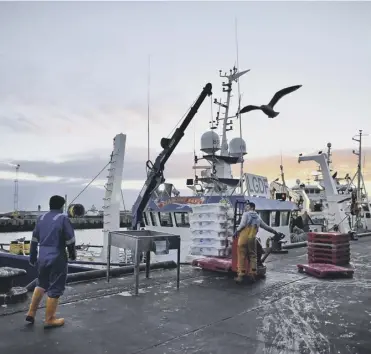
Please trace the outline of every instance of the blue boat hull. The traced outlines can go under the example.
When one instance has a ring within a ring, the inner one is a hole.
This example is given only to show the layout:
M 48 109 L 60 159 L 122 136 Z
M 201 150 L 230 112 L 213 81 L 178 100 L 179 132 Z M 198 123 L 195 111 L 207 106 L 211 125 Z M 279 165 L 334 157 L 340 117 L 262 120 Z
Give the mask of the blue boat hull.
M 29 265 L 29 256 L 17 255 L 12 254 L 3 252 L 5 253 L 0 253 L 0 267 L 9 267 L 22 269 L 26 270 L 27 274 L 23 276 L 15 278 L 13 284 L 15 286 L 20 286 L 24 287 L 33 281 L 37 276 L 37 269 Z M 86 267 L 78 265 L 74 265 L 70 264 L 68 267 L 68 272 L 69 274 L 89 271 L 91 268 Z

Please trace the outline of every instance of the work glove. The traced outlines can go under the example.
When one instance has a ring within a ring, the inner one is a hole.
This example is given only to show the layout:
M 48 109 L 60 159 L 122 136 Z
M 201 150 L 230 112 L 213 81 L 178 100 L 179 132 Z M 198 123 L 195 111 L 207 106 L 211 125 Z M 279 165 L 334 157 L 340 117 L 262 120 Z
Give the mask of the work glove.
M 31 254 L 29 258 L 29 265 L 33 267 L 37 266 L 36 265 L 37 259 L 34 254 Z
M 77 256 L 75 244 L 70 244 L 72 245 L 68 245 L 67 248 L 68 252 L 68 256 L 69 260 L 74 261 L 76 260 Z

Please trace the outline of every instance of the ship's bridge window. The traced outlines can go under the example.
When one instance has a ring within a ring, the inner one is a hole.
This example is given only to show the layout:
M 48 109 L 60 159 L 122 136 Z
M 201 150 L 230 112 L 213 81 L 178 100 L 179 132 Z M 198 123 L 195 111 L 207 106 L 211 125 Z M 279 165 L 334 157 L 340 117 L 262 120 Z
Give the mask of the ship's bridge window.
M 189 218 L 188 212 L 175 212 L 174 214 L 176 226 L 179 227 L 190 227 Z
M 259 214 L 263 222 L 267 224 L 268 225 L 269 225 L 269 221 L 270 213 L 269 211 L 259 211 Z
M 280 212 L 278 211 L 273 211 L 271 212 L 270 221 L 270 226 L 273 227 L 279 227 L 280 225 Z
M 172 221 L 171 214 L 169 213 L 163 212 L 159 212 L 158 214 L 160 222 L 160 225 L 164 227 L 173 227 L 173 223 Z
M 290 212 L 288 211 L 282 211 L 281 213 L 280 211 L 281 217 L 281 221 L 280 225 L 283 226 L 288 226 L 289 224 L 289 218 Z
M 156 217 L 154 212 L 150 212 L 150 217 L 152 225 L 153 226 L 157 226 L 157 222 Z
M 149 225 L 148 220 L 146 213 L 145 211 L 143 214 L 143 218 L 145 225 L 149 226 L 147 225 Z
M 316 194 L 320 194 L 321 190 L 317 189 L 315 191 Z

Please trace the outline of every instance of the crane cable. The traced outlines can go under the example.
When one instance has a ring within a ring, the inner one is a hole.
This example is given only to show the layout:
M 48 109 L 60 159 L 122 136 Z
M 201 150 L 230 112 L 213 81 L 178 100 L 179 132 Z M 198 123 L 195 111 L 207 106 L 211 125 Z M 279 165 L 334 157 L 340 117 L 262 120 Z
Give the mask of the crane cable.
M 106 164 L 94 178 L 83 188 L 80 192 L 72 201 L 69 205 L 73 204 L 74 201 L 89 187 L 99 176 L 108 166 L 111 163 L 112 157 L 111 157 L 110 161 Z
M 189 112 L 192 108 L 196 102 L 198 98 L 195 100 L 194 100 L 192 104 L 178 121 L 171 131 L 167 136 L 167 138 L 174 132 L 179 125 L 179 124 Z M 154 165 L 153 163 L 150 159 L 146 161 L 146 171 L 147 177 L 149 173 L 153 171 L 154 167 Z M 163 171 L 158 171 L 162 174 Z

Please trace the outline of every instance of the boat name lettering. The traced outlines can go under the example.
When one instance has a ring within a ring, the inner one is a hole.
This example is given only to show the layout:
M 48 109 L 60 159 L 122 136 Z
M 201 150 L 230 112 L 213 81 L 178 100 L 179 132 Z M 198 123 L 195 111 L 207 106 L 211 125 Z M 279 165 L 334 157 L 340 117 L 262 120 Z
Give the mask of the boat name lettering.
M 246 181 L 248 190 L 250 195 L 253 196 L 260 196 L 264 197 L 269 198 L 269 187 L 268 180 L 266 177 L 252 174 L 246 174 Z
M 202 204 L 203 202 L 204 201 L 200 198 L 186 197 L 173 197 L 175 198 L 171 198 L 165 201 L 162 201 L 157 205 L 161 208 L 167 205 L 174 204 L 193 204 L 191 205 Z

